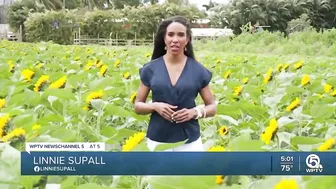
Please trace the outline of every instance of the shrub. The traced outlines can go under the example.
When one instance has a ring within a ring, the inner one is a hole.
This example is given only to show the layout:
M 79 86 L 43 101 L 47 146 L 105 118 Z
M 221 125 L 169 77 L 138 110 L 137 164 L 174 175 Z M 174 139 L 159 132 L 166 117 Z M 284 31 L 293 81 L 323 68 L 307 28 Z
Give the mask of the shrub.
M 118 37 L 120 37 L 121 31 L 123 27 L 124 23 L 122 22 L 117 22 L 117 21 L 122 19 L 123 17 L 120 11 L 116 10 L 102 11 L 104 10 L 95 10 L 97 11 L 87 12 L 85 15 L 82 23 L 81 24 L 81 34 L 83 35 L 87 35 L 95 38 L 99 37 L 100 38 L 110 38 L 108 37 L 115 38 L 117 34 L 118 33 L 119 33 Z
M 44 12 L 44 7 L 40 6 L 41 5 L 36 4 L 36 2 L 32 0 L 27 0 L 23 1 L 16 1 L 11 5 L 9 7 L 7 12 L 8 14 L 8 23 L 10 27 L 14 32 L 18 32 L 20 30 L 20 26 L 22 26 L 22 35 L 24 41 L 25 39 L 25 30 L 24 23 L 29 16 L 30 14 L 38 12 Z
M 31 42 L 47 41 L 51 41 L 55 43 L 62 44 L 73 44 L 73 31 L 75 27 L 74 23 L 78 23 L 77 22 L 75 11 L 47 11 L 43 13 L 35 13 L 30 16 L 25 23 L 27 40 Z

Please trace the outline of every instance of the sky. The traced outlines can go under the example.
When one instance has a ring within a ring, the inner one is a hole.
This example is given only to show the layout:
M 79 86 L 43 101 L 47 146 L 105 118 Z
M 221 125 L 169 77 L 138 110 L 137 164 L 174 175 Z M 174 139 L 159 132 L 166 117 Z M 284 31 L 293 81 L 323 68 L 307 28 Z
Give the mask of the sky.
M 202 5 L 206 4 L 210 4 L 209 3 L 210 0 L 189 0 L 190 3 L 195 4 L 196 4 L 198 8 L 203 9 Z M 212 0 L 212 2 L 221 3 L 226 3 L 230 0 Z M 164 0 L 159 0 L 160 3 L 166 1 Z

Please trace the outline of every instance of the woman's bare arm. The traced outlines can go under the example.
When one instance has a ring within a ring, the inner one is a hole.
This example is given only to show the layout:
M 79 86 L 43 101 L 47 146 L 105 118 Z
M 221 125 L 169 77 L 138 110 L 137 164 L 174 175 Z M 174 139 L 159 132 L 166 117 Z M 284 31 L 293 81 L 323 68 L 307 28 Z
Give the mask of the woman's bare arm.
M 217 107 L 214 96 L 213 95 L 209 86 L 209 85 L 200 90 L 200 94 L 204 102 L 204 109 L 206 113 L 206 117 L 211 117 L 215 116 L 217 111 Z
M 140 81 L 140 85 L 138 90 L 137 93 L 135 101 L 135 113 L 139 114 L 140 115 L 144 115 L 152 113 L 154 110 L 154 104 L 152 103 L 146 103 L 147 98 L 150 91 L 150 88 L 146 86 Z

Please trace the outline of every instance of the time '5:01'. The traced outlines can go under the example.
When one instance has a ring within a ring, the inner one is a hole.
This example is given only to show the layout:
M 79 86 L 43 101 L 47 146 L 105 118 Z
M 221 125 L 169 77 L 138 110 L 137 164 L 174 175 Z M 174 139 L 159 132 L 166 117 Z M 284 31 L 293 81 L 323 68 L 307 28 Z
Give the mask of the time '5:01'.
M 293 156 L 281 156 L 281 161 L 284 162 L 290 162 L 294 161 L 294 160 Z

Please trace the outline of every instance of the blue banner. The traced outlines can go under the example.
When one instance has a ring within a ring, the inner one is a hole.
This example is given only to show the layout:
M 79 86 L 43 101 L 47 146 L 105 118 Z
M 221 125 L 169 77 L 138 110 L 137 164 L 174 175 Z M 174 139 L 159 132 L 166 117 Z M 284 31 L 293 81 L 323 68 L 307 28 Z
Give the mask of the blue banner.
M 336 158 L 336 153 L 332 152 L 318 152 L 314 153 L 310 152 L 29 152 L 21 152 L 21 174 L 24 175 L 336 175 L 336 165 L 334 161 Z

